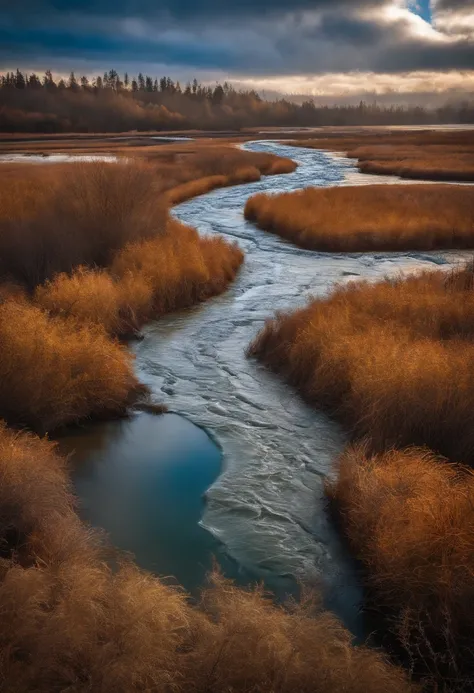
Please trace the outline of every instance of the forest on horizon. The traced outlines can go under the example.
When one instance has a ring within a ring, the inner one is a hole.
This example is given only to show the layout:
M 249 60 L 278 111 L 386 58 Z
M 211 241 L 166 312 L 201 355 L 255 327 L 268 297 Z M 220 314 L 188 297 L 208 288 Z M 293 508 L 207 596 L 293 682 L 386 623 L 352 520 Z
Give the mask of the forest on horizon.
M 474 101 L 449 104 L 437 109 L 427 109 L 423 107 L 383 106 L 362 101 L 356 106 L 337 105 L 331 106 L 317 106 L 311 98 L 298 105 L 287 98 L 271 101 L 263 99 L 255 90 L 238 90 L 226 82 L 213 87 L 200 84 L 196 79 L 183 85 L 166 76 L 159 79 L 140 73 L 136 77 L 120 76 L 117 71 L 111 70 L 91 80 L 85 76 L 77 78 L 73 71 L 68 78 L 56 80 L 48 69 L 42 77 L 34 73 L 27 74 L 18 70 L 0 75 L 0 131 L 14 133 L 110 132 L 201 129 L 206 130 L 236 130 L 247 127 L 278 126 L 412 125 L 433 124 L 474 124 Z

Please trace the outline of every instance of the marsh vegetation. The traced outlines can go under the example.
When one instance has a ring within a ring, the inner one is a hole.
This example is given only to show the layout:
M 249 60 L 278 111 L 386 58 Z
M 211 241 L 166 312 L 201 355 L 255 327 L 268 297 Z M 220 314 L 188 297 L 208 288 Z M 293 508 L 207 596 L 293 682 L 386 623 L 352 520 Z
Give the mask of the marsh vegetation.
M 471 364 L 474 357 L 473 332 L 473 269 L 471 265 L 450 272 L 434 271 L 374 284 L 362 282 L 339 287 L 329 297 L 310 301 L 305 308 L 271 318 L 248 351 L 288 379 L 308 401 L 329 411 L 342 422 L 355 444 L 340 457 L 335 480 L 328 483 L 327 490 L 341 526 L 364 569 L 368 605 L 381 614 L 413 671 L 428 677 L 427 690 L 468 690 L 472 682 L 472 614 L 468 605 L 472 593 L 471 574 L 472 469 L 474 450 L 471 413 L 474 393 Z
M 358 160 L 359 170 L 364 173 L 383 175 L 396 175 L 402 178 L 441 181 L 474 182 L 474 131 L 461 131 L 452 132 L 426 131 L 402 132 L 392 131 L 375 133 L 366 129 L 354 135 L 333 133 L 329 138 L 324 136 L 313 139 L 300 139 L 293 142 L 294 146 L 343 151 L 350 157 Z
M 245 207 L 245 217 L 257 224 L 259 228 L 275 233 L 303 248 L 331 252 L 354 252 L 428 250 L 452 248 L 465 249 L 474 248 L 474 189 L 470 186 L 438 185 L 375 185 L 367 186 L 325 188 L 309 188 L 299 191 L 274 195 L 260 194 L 249 198 Z

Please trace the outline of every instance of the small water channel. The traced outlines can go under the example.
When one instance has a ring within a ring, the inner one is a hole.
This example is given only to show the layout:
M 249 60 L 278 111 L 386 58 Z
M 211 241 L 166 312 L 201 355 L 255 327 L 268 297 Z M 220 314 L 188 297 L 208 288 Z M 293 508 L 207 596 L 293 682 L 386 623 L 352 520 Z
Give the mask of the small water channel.
M 161 575 L 173 575 L 191 591 L 200 585 L 214 555 L 239 582 L 259 578 L 278 591 L 293 591 L 296 579 L 322 588 L 326 602 L 356 634 L 364 631 L 359 611 L 360 592 L 355 568 L 327 514 L 323 480 L 332 473 L 332 463 L 346 442 L 337 424 L 305 405 L 282 380 L 245 356 L 246 347 L 274 310 L 294 309 L 312 296 L 324 295 L 337 283 L 362 278 L 373 280 L 418 267 L 433 267 L 459 261 L 460 253 L 405 253 L 329 254 L 302 250 L 272 235 L 260 231 L 242 217 L 246 199 L 256 192 L 294 190 L 308 186 L 359 185 L 400 181 L 394 177 L 380 178 L 360 174 L 349 159 L 314 150 L 289 147 L 276 142 L 262 141 L 243 145 L 247 150 L 271 152 L 296 159 L 300 167 L 290 175 L 263 178 L 260 182 L 215 191 L 176 207 L 173 213 L 183 222 L 196 226 L 201 233 L 218 233 L 238 242 L 246 254 L 246 263 L 228 292 L 206 303 L 147 325 L 144 340 L 134 346 L 138 376 L 151 387 L 157 402 L 166 402 L 177 414 L 160 417 L 141 415 L 129 421 L 100 424 L 62 441 L 63 448 L 76 451 L 73 457 L 75 487 L 82 503 L 82 513 L 92 524 L 107 528 L 115 545 L 134 553 L 139 564 Z M 205 430 L 212 432 L 222 451 L 207 437 Z

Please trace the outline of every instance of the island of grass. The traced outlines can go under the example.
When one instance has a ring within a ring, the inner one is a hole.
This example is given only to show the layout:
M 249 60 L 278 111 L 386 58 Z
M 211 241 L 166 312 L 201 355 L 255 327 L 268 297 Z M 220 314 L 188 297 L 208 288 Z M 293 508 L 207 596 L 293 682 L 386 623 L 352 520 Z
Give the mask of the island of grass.
M 474 248 L 474 187 L 436 184 L 403 185 L 382 185 L 327 188 L 309 188 L 299 191 L 276 195 L 258 194 L 248 199 L 245 209 L 245 218 L 254 222 L 263 230 L 274 233 L 306 249 L 333 252 L 354 252 L 453 249 Z

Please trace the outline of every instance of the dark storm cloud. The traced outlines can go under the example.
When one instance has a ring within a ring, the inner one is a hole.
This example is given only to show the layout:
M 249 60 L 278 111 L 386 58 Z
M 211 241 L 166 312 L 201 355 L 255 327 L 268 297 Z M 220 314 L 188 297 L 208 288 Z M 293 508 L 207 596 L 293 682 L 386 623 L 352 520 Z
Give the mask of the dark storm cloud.
M 434 4 L 435 9 L 439 11 L 444 10 L 463 11 L 474 10 L 474 0 L 437 0 Z
M 383 4 L 384 0 L 319 0 L 115 0 L 24 0 L 17 12 L 22 12 L 26 9 L 38 16 L 48 12 L 77 13 L 93 16 L 116 16 L 157 17 L 165 15 L 184 21 L 203 18 L 234 16 L 267 16 L 307 10 L 315 10 L 334 7 L 334 6 L 350 8 L 356 5 L 375 6 Z
M 353 71 L 398 72 L 426 70 L 474 69 L 474 41 L 464 34 L 449 41 L 435 40 L 428 35 L 414 34 L 409 14 L 396 12 L 389 16 L 377 11 L 391 5 L 396 10 L 395 0 L 218 0 L 24 0 L 0 16 L 0 67 L 21 65 L 40 70 L 50 67 L 57 71 L 74 60 L 83 65 L 91 64 L 105 68 L 118 63 L 129 65 L 131 70 L 150 69 L 157 64 L 197 71 L 218 71 L 241 76 L 306 74 Z M 473 4 L 474 0 L 439 0 L 433 6 L 436 11 L 456 10 Z

